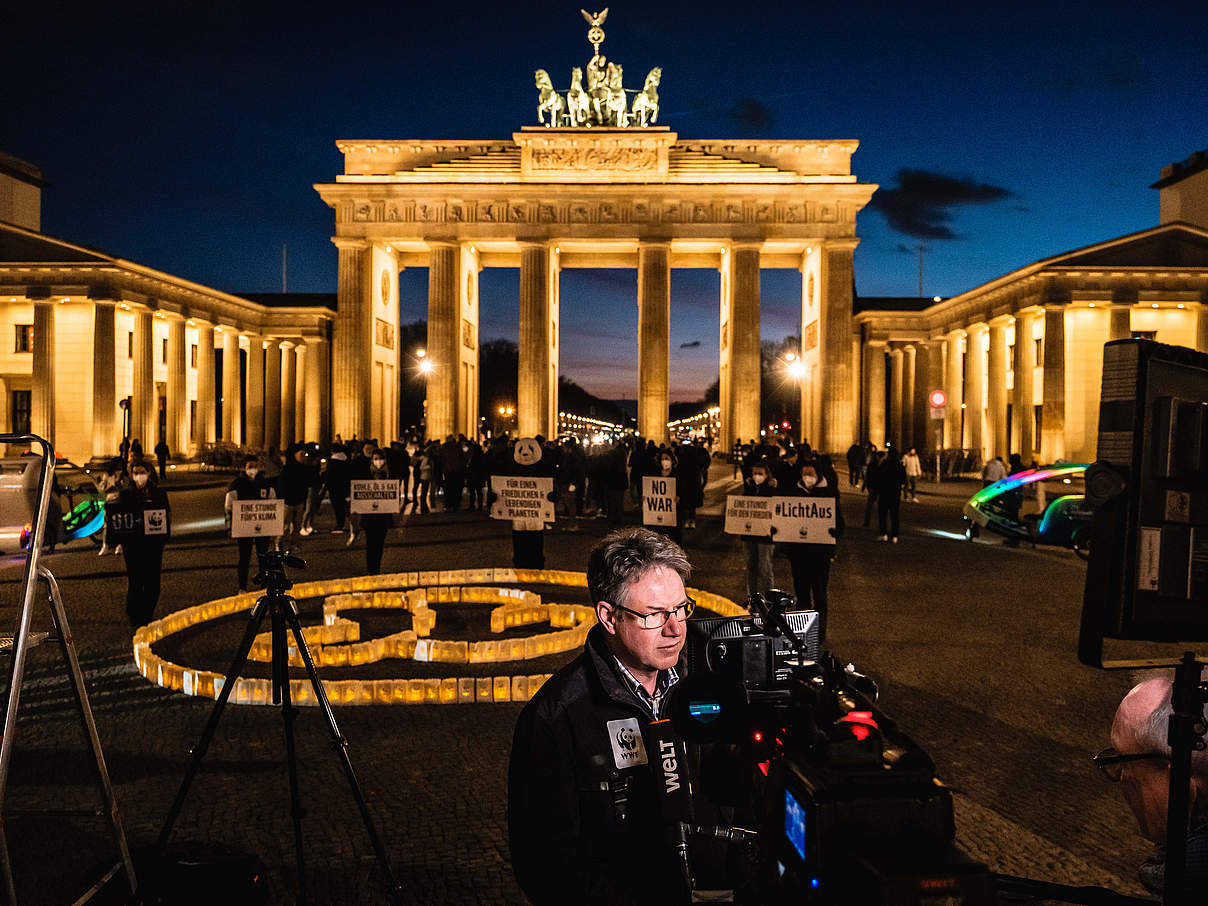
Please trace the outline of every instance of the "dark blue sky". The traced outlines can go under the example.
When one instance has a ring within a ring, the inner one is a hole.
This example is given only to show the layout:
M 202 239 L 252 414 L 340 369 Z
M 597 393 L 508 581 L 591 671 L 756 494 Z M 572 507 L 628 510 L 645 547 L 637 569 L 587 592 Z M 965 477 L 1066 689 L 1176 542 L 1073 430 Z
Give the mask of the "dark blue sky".
M 918 245 L 924 244 L 924 294 L 952 295 L 1040 258 L 1157 223 L 1157 192 L 1148 188 L 1162 167 L 1208 145 L 1208 57 L 1202 48 L 1208 17 L 1203 4 L 609 3 L 604 52 L 625 66 L 627 87 L 637 87 L 649 67 L 663 66 L 660 120 L 686 138 L 859 138 L 853 172 L 885 189 L 860 217 L 855 277 L 862 295 L 906 295 L 918 292 Z M 591 54 L 577 3 L 335 3 L 204 0 L 118 3 L 46 3 L 0 11 L 0 33 L 6 34 L 0 148 L 39 165 L 51 185 L 44 197 L 44 231 L 229 291 L 279 291 L 282 243 L 289 247 L 289 289 L 332 292 L 336 282 L 331 213 L 310 186 L 333 178 L 343 163 L 333 143 L 340 138 L 501 138 L 535 121 L 534 68 L 547 68 L 560 86 Z M 634 271 L 570 271 L 563 274 L 563 372 L 604 396 L 636 391 Z M 717 373 L 716 273 L 676 270 L 672 283 L 672 381 L 674 398 L 695 398 Z M 764 271 L 764 338 L 795 334 L 800 280 L 794 272 Z M 515 336 L 516 271 L 484 272 L 482 337 Z M 404 319 L 423 317 L 426 296 L 423 270 L 403 275 Z

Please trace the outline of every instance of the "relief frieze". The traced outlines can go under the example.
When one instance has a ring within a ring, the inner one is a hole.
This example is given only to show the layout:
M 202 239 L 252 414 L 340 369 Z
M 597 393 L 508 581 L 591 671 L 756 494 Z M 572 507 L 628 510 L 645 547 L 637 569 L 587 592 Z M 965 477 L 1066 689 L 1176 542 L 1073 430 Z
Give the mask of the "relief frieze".
M 531 169 L 546 171 L 586 171 L 597 170 L 630 172 L 658 169 L 658 153 L 652 149 L 630 148 L 532 148 Z

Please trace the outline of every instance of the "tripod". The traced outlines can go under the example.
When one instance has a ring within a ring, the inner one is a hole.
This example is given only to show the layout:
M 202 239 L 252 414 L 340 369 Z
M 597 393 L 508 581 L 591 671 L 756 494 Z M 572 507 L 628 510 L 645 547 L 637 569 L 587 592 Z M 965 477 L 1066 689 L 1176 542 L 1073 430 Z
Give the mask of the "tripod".
M 190 786 L 207 751 L 235 683 L 245 666 L 252 645 L 266 616 L 271 618 L 271 665 L 273 704 L 280 705 L 283 720 L 296 856 L 297 903 L 302 906 L 308 902 L 306 883 L 302 827 L 303 812 L 298 776 L 293 725 L 299 711 L 291 704 L 288 654 L 287 625 L 303 661 L 310 683 L 346 776 L 379 865 L 387 883 L 391 903 L 402 906 L 401 892 L 391 872 L 384 847 L 374 825 L 347 751 L 347 741 L 340 732 L 302 631 L 295 599 L 285 593 L 292 586 L 284 567 L 305 568 L 305 561 L 282 552 L 268 552 L 260 558 L 260 574 L 255 577 L 255 584 L 265 586 L 265 594 L 259 598 L 251 613 L 244 635 L 198 743 L 192 752 L 193 757 L 160 833 L 156 850 L 162 854 L 186 799 Z

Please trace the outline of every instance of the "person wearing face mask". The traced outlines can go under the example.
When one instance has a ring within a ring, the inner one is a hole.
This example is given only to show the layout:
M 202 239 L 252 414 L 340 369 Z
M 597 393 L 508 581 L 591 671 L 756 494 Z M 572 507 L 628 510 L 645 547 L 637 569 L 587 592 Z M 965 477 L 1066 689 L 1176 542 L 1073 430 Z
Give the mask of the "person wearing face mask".
M 664 526 L 652 526 L 653 530 L 660 531 L 665 534 L 678 544 L 682 544 L 682 532 L 684 521 L 684 511 L 682 502 L 681 477 L 678 473 L 677 462 L 675 455 L 668 447 L 659 448 L 655 459 L 655 468 L 650 474 L 655 477 L 670 478 L 676 479 L 676 521 L 674 525 Z
M 258 458 L 252 454 L 244 457 L 243 472 L 229 484 L 224 503 L 225 521 L 228 532 L 231 527 L 235 500 L 248 500 L 275 499 L 276 495 L 272 482 L 262 474 Z M 256 551 L 258 564 L 268 549 L 270 542 L 270 538 L 236 538 L 238 553 L 237 573 L 238 587 L 241 592 L 248 590 L 248 581 L 251 553 L 254 545 Z
M 366 513 L 361 515 L 361 523 L 366 535 L 366 570 L 368 575 L 376 575 L 381 573 L 381 563 L 386 535 L 395 521 L 392 513 Z M 388 466 L 385 452 L 375 447 L 369 459 L 370 466 L 367 478 L 374 480 L 384 480 L 392 478 Z
M 789 559 L 794 581 L 794 591 L 800 607 L 818 610 L 819 644 L 824 643 L 827 614 L 827 590 L 831 560 L 835 552 L 834 544 L 786 542 L 782 546 Z M 827 456 L 801 460 L 797 483 L 791 487 L 781 487 L 778 491 L 781 495 L 833 499 L 836 517 L 836 526 L 832 533 L 837 540 L 842 536 L 844 525 L 835 473 Z
M 767 592 L 775 586 L 773 559 L 774 546 L 771 534 L 766 537 L 742 536 L 742 544 L 744 551 L 746 566 L 747 595 Z M 777 495 L 778 483 L 771 473 L 770 467 L 766 460 L 760 460 L 750 465 L 750 478 L 744 482 L 743 496 L 769 497 Z
M 119 493 L 115 509 L 138 514 L 138 528 L 122 537 L 122 548 L 128 581 L 126 608 L 131 627 L 138 628 L 151 622 L 160 594 L 163 550 L 169 537 L 170 511 L 167 494 L 159 486 L 152 468 L 142 458 L 133 460 L 129 470 L 129 480 Z M 145 517 L 148 510 L 163 510 L 162 533 L 153 532 Z

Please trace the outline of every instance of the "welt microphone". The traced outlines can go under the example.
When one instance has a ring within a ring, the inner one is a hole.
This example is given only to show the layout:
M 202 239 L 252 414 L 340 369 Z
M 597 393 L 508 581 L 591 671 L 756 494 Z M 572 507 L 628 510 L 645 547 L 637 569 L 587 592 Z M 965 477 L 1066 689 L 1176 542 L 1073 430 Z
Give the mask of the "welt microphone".
M 661 811 L 671 844 L 676 853 L 684 880 L 690 892 L 694 886 L 689 857 L 688 841 L 694 817 L 683 742 L 675 735 L 670 721 L 665 719 L 648 724 L 646 746 L 654 774 Z

